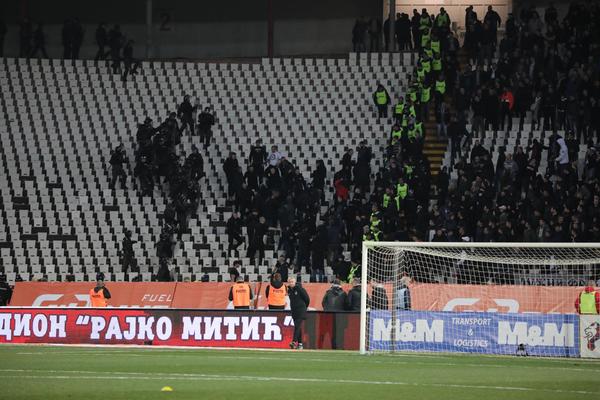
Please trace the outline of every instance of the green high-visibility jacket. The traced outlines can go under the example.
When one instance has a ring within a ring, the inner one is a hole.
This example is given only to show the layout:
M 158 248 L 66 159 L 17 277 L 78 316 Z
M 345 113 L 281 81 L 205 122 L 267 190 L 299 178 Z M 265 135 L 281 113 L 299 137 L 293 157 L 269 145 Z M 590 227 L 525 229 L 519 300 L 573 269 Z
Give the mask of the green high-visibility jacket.
M 395 114 L 400 115 L 402 114 L 404 110 L 404 106 L 405 106 L 403 102 L 400 102 L 396 104 L 395 109 Z
M 438 27 L 442 27 L 448 25 L 449 23 L 449 19 L 448 14 L 444 13 L 445 14 L 438 14 L 436 18 L 436 24 Z
M 347 279 L 347 283 L 352 283 L 353 280 L 355 275 L 359 268 L 358 264 L 353 264 L 350 269 Z M 364 236 L 363 239 L 364 241 Z
M 400 130 L 392 130 L 392 134 L 391 135 L 393 139 L 401 139 L 402 135 L 402 129 L 398 129 Z
M 580 314 L 591 314 L 595 315 L 599 313 L 599 310 L 597 310 L 595 298 L 597 292 L 582 292 L 580 295 Z
M 385 105 L 387 102 L 387 96 L 385 91 L 379 91 L 375 93 L 377 105 Z
M 437 72 L 441 71 L 442 69 L 442 60 L 440 59 L 434 58 L 432 61 L 432 69 Z
M 383 195 L 383 199 L 382 204 L 384 208 L 387 208 L 391 199 L 391 196 L 386 193 Z
M 397 184 L 396 191 L 397 189 L 397 196 L 401 199 L 403 200 L 407 195 L 408 191 L 408 186 L 405 182 L 404 184 Z
M 426 72 L 425 71 L 422 65 L 420 69 L 419 67 L 417 70 L 417 77 L 419 81 L 420 82 L 424 81 Z M 411 99 L 414 101 L 416 101 L 416 97 L 415 99 Z
M 439 54 L 440 52 L 440 41 L 436 39 L 437 40 L 432 40 L 430 45 L 431 47 L 432 52 Z
M 423 50 L 423 51 L 427 57 L 432 58 L 434 54 L 433 50 L 431 48 L 427 47 L 426 46 Z
M 427 29 L 426 33 L 422 33 L 421 38 L 421 47 L 424 48 L 429 44 L 431 37 L 429 32 Z
M 431 89 L 430 87 L 423 87 L 421 93 L 421 103 L 426 103 L 430 101 Z
M 427 61 L 423 61 L 422 64 L 423 70 L 427 73 L 431 72 L 431 61 L 429 60 L 425 60 Z
M 417 122 L 414 127 L 416 135 L 419 137 L 423 137 L 423 123 L 421 122 Z
M 404 169 L 407 176 L 411 177 L 413 172 L 413 167 L 410 165 L 405 165 Z
M 427 15 L 423 15 L 420 19 L 420 25 L 419 29 L 423 30 L 427 29 L 428 30 L 431 25 L 431 20 L 429 16 Z
M 438 80 L 435 84 L 435 91 L 438 92 L 443 95 L 446 91 L 446 85 L 445 81 L 443 81 Z

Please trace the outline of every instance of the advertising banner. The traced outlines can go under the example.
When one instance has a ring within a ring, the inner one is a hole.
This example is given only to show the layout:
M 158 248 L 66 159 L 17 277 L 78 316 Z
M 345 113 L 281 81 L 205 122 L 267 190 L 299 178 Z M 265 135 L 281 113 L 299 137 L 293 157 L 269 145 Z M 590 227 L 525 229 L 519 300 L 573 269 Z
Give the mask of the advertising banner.
M 73 344 L 164 345 L 206 347 L 287 348 L 293 337 L 294 323 L 289 313 L 268 311 L 236 311 L 186 310 L 143 308 L 109 308 L 103 309 L 81 308 L 0 308 L 0 343 Z M 309 312 L 304 325 L 303 343 L 306 348 L 358 350 L 359 345 L 359 325 L 360 317 L 358 313 Z
M 553 315 L 481 313 L 431 312 L 399 311 L 394 322 L 392 319 L 392 313 L 388 311 L 371 311 L 369 321 L 369 350 L 380 350 L 448 352 L 460 352 L 494 354 L 526 355 L 562 357 L 578 357 L 580 352 L 579 345 L 579 321 L 577 315 Z
M 110 307 L 136 307 L 218 309 L 217 310 L 233 309 L 233 304 L 229 301 L 228 296 L 232 284 L 228 282 L 170 282 L 166 283 L 152 282 L 107 282 L 106 286 L 109 290 L 112 297 L 109 301 Z M 11 306 L 51 307 L 90 307 L 89 290 L 95 286 L 95 282 L 17 282 L 11 301 Z M 332 285 L 325 283 L 308 283 L 304 285 L 311 300 L 309 310 L 322 311 L 321 302 L 326 292 Z M 250 284 L 256 296 L 255 308 L 263 310 L 268 308 L 265 293 L 268 283 L 255 282 Z M 345 285 L 345 291 L 349 290 L 351 285 Z
M 431 284 L 415 283 L 410 285 L 410 291 L 413 310 L 434 311 L 524 313 L 562 313 L 567 314 L 575 312 L 574 302 L 582 288 L 575 287 L 485 285 Z M 170 308 L 231 309 L 232 305 L 228 299 L 231 283 L 225 282 L 193 282 L 189 283 L 177 282 L 162 283 L 156 282 L 107 282 L 106 286 L 113 295 L 108 304 L 113 307 L 147 307 Z M 89 306 L 89 290 L 96 284 L 93 282 L 17 282 L 11 301 L 11 306 L 56 307 L 80 307 Z M 311 299 L 309 310 L 322 310 L 321 300 L 331 285 L 326 283 L 305 283 L 304 286 Z M 265 292 L 268 282 L 257 282 L 250 284 L 256 296 L 255 309 L 267 309 L 267 302 Z M 390 284 L 384 285 L 388 296 L 388 305 L 392 305 L 392 289 Z M 344 291 L 350 290 L 350 285 L 343 285 Z
M 11 302 L 11 306 L 54 307 L 85 307 L 90 306 L 89 291 L 95 286 L 95 282 L 71 282 L 67 283 L 57 282 L 16 282 Z M 176 284 L 172 282 L 107 282 L 106 286 L 110 291 L 112 297 L 108 302 L 113 307 L 170 307 L 174 297 Z
M 249 314 L 238 312 L 153 309 L 0 309 L 0 343 L 108 344 L 163 345 L 183 346 L 222 347 L 287 348 L 292 339 L 293 335 L 293 323 L 291 317 L 285 313 L 259 312 Z
M 443 311 L 458 311 L 517 313 L 558 313 L 567 314 L 575 312 L 574 302 L 582 288 L 578 287 L 523 286 L 511 285 L 471 285 L 449 284 L 421 284 L 417 283 L 410 286 L 412 305 L 412 310 Z
M 580 331 L 581 357 L 590 358 L 600 358 L 600 315 L 580 315 Z

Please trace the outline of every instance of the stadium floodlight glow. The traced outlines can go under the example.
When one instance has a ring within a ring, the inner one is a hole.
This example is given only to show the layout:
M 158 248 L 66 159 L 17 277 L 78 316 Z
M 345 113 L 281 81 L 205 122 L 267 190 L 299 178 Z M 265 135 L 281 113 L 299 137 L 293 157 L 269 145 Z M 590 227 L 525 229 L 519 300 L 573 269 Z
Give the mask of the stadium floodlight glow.
M 573 357 L 579 356 L 581 335 L 575 301 L 588 280 L 600 278 L 600 243 L 556 243 L 376 242 L 364 241 L 362 247 L 360 343 L 360 353 L 387 353 L 401 351 L 429 351 Z

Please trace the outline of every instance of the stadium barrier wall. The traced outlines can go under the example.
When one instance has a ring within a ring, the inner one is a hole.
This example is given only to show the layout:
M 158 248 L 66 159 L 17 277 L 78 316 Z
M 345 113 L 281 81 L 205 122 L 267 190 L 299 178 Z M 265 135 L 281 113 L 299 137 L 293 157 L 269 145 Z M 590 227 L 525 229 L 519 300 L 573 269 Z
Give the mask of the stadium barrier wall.
M 516 355 L 519 344 L 524 344 L 528 355 L 537 356 L 568 357 L 580 357 L 579 316 L 574 314 L 541 314 L 477 313 L 398 311 L 396 325 L 392 325 L 392 313 L 388 311 L 371 311 L 369 319 L 369 351 L 407 351 L 452 352 Z
M 412 310 L 430 311 L 540 313 L 556 313 L 567 314 L 575 312 L 574 303 L 581 289 L 580 287 L 550 286 L 469 285 L 447 284 L 425 284 L 418 283 L 410 285 Z M 108 282 L 107 286 L 113 295 L 109 305 L 116 307 L 142 307 L 220 309 L 231 309 L 232 305 L 227 298 L 232 283 L 224 282 L 193 282 L 189 283 L 177 282 L 160 283 L 156 282 Z M 94 286 L 94 282 L 17 282 L 11 301 L 11 306 L 34 306 L 66 307 L 89 306 L 89 290 Z M 321 301 L 330 284 L 321 283 L 306 283 L 304 285 L 311 299 L 310 310 L 322 310 Z M 254 306 L 258 309 L 266 309 L 265 283 L 251 283 L 257 299 Z M 388 300 L 392 298 L 392 285 L 386 285 Z M 347 292 L 351 285 L 343 285 Z
M 189 283 L 181 282 L 107 282 L 106 287 L 110 290 L 112 297 L 108 304 L 113 307 L 137 307 L 215 309 L 219 310 L 232 309 L 233 305 L 228 299 L 231 282 L 193 282 Z M 90 307 L 89 294 L 90 289 L 95 286 L 95 282 L 17 282 L 11 300 L 10 306 L 51 307 Z M 318 311 L 322 310 L 321 301 L 327 291 L 332 285 L 324 283 L 308 283 L 303 285 L 309 294 L 311 301 L 309 309 Z M 267 283 L 256 282 L 251 284 L 256 297 L 254 309 L 267 309 L 267 304 L 265 293 Z M 351 285 L 345 285 L 344 290 L 349 290 Z
M 115 345 L 157 345 L 203 347 L 278 348 L 288 348 L 293 336 L 293 321 L 288 312 L 262 311 L 228 311 L 140 308 L 108 308 L 104 309 L 90 308 L 0 308 L 0 343 L 25 344 L 92 344 Z M 356 313 L 309 312 L 305 321 L 303 341 L 306 348 L 358 350 L 358 330 L 360 315 Z

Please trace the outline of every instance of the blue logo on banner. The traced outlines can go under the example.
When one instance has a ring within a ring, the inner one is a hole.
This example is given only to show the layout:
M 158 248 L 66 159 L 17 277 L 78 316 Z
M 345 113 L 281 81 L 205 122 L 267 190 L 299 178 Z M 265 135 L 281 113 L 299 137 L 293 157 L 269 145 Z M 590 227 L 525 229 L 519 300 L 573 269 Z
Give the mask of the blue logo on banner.
M 569 314 L 519 314 L 435 312 L 411 311 L 397 311 L 396 325 L 392 327 L 392 312 L 375 310 L 370 312 L 369 325 L 369 350 L 375 350 L 460 352 L 495 354 L 516 354 L 519 345 L 524 344 L 528 355 L 564 357 L 579 357 L 579 324 L 577 315 Z

